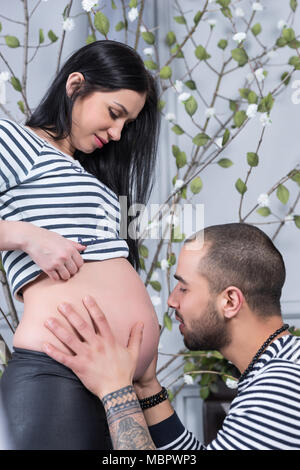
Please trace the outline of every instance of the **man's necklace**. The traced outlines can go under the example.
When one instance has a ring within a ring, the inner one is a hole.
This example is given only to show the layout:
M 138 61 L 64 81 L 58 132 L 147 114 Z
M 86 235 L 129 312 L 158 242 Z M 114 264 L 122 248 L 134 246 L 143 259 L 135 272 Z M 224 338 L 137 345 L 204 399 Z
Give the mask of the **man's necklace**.
M 278 329 L 271 335 L 269 337 L 257 352 L 250 363 L 247 368 L 242 374 L 239 378 L 238 383 L 242 382 L 250 371 L 252 370 L 255 364 L 258 360 L 260 356 L 265 350 L 271 341 L 277 336 L 281 333 L 289 328 L 289 324 L 285 324 L 280 328 Z

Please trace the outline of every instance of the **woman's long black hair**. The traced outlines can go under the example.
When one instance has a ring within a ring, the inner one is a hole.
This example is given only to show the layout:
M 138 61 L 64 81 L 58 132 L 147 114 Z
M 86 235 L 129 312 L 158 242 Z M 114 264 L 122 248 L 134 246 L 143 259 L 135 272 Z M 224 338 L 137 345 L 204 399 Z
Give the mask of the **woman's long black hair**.
M 134 203 L 146 204 L 150 195 L 153 185 L 153 178 L 155 166 L 159 128 L 158 93 L 155 81 L 151 74 L 147 71 L 141 58 L 135 50 L 125 44 L 108 40 L 99 40 L 82 47 L 67 60 L 60 70 L 40 103 L 25 124 L 33 128 L 41 128 L 57 141 L 66 137 L 71 133 L 72 119 L 72 108 L 77 97 L 84 97 L 96 91 L 112 92 L 122 89 L 128 89 L 142 93 L 146 92 L 146 102 L 137 119 L 123 128 L 121 139 L 117 141 L 112 141 L 88 155 L 76 149 L 74 156 L 88 172 L 92 174 L 111 189 L 119 196 L 127 196 L 127 209 Z M 74 72 L 81 72 L 85 79 L 77 90 L 69 98 L 66 92 L 66 83 L 69 75 Z M 138 241 L 128 236 L 127 241 L 129 248 L 129 261 L 138 271 L 139 265 Z M 132 217 L 127 216 L 127 228 L 131 221 Z

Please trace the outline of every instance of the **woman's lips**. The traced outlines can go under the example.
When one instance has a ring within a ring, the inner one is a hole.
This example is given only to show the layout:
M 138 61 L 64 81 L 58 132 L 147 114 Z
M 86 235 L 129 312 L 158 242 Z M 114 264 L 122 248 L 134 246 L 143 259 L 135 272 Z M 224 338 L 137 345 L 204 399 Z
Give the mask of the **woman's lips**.
M 102 148 L 104 144 L 108 143 L 107 142 L 95 135 L 95 139 L 96 143 L 98 146 L 98 147 Z

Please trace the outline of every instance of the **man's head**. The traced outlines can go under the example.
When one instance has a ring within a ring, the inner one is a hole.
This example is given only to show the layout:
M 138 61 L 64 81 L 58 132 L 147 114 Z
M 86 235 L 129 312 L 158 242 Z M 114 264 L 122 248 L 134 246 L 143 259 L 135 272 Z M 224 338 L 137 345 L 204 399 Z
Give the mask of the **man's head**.
M 256 227 L 246 224 L 233 223 L 208 227 L 204 229 L 204 244 L 198 243 L 201 238 L 199 232 L 186 240 L 180 253 L 175 278 L 179 281 L 170 296 L 168 304 L 176 310 L 177 316 L 183 322 L 180 329 L 184 337 L 185 345 L 192 350 L 221 350 L 230 344 L 231 340 L 232 322 L 236 321 L 241 310 L 247 309 L 262 320 L 266 320 L 272 316 L 281 316 L 280 301 L 281 293 L 285 278 L 285 266 L 281 255 L 267 235 Z

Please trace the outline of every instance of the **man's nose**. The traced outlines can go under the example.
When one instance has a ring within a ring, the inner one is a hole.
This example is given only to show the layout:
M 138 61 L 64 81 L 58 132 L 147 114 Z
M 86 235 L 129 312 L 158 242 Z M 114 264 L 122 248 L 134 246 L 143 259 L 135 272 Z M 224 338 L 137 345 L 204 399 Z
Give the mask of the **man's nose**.
M 178 297 L 176 293 L 176 287 L 170 294 L 167 302 L 169 307 L 176 309 L 180 308 L 179 307 Z

